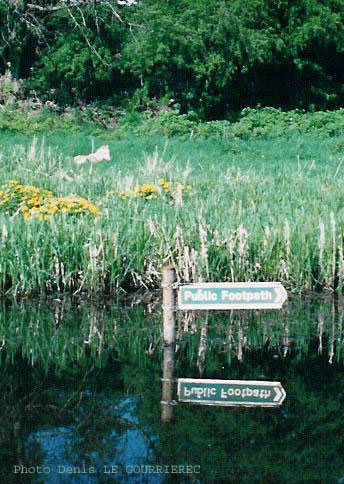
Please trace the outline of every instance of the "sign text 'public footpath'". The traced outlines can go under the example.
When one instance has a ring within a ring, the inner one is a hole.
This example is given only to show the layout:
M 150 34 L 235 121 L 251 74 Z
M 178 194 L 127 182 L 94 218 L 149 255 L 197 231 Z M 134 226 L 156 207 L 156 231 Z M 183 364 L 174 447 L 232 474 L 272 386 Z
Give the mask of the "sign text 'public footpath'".
M 287 298 L 287 293 L 281 283 L 277 282 L 239 282 L 235 283 L 199 283 L 180 286 L 178 293 L 178 309 L 216 309 L 220 310 L 225 309 L 280 309 Z
M 275 407 L 281 405 L 287 395 L 280 382 L 257 381 L 235 380 L 217 380 L 195 379 L 182 378 L 178 380 L 178 400 L 181 402 L 205 405 L 228 406 L 256 406 Z
M 179 286 L 178 293 L 178 308 L 182 310 L 211 309 L 217 310 L 246 309 L 280 309 L 287 299 L 287 293 L 280 282 L 256 282 L 212 283 L 204 283 L 188 284 Z M 213 380 L 180 378 L 178 382 L 178 401 L 193 404 L 224 406 L 254 406 L 275 407 L 281 405 L 286 397 L 286 393 L 280 382 L 241 380 Z

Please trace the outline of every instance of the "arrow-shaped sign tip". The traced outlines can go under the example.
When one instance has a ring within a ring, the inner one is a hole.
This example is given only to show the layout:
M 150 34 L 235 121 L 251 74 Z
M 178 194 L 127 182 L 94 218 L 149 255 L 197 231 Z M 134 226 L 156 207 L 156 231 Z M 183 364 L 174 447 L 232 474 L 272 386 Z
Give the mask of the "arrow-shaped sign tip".
M 286 397 L 286 393 L 283 387 L 274 387 L 275 392 L 276 394 L 273 400 L 274 402 L 278 402 L 279 404 L 283 404 L 282 403 Z
M 281 285 L 277 286 L 279 287 L 275 287 L 275 292 L 276 296 L 275 303 L 283 305 L 283 304 L 287 299 L 287 292 L 283 286 Z

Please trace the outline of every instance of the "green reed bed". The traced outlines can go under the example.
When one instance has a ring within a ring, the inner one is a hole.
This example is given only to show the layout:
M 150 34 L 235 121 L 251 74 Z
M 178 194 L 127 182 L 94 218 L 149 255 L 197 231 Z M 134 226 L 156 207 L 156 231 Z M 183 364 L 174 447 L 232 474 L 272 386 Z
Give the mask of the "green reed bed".
M 140 138 L 108 140 L 109 133 L 104 132 L 104 138 L 82 137 L 78 134 L 42 136 L 29 139 L 1 133 L 0 184 L 4 187 L 10 180 L 53 192 L 54 201 L 79 196 L 99 209 L 100 215 L 96 216 L 86 210 L 63 211 L 62 201 L 56 210 L 50 205 L 42 209 L 42 202 L 31 202 L 25 219 L 21 210 L 6 211 L 6 202 L 0 208 L 0 289 L 2 293 L 15 296 L 61 292 L 98 294 L 158 287 L 162 266 L 170 261 L 176 265 L 179 280 L 185 282 L 208 281 L 257 281 L 280 280 L 289 291 L 298 292 L 315 289 L 342 290 L 344 277 L 344 249 L 343 245 L 344 213 L 344 138 L 298 136 L 272 139 L 196 139 L 166 138 L 157 134 Z M 72 158 L 76 154 L 88 153 L 106 142 L 110 146 L 111 160 L 92 165 L 75 165 Z

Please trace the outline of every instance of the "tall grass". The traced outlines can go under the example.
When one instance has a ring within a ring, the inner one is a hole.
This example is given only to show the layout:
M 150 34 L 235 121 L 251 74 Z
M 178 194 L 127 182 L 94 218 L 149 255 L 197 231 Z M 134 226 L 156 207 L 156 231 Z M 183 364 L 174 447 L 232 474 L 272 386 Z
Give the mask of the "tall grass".
M 123 140 L 108 140 L 112 160 L 93 165 L 75 166 L 72 160 L 73 155 L 89 152 L 104 143 L 104 139 L 71 134 L 68 138 L 56 135 L 28 138 L 1 133 L 0 184 L 12 179 L 51 190 L 58 196 L 73 194 L 85 197 L 98 205 L 103 213 L 100 217 L 58 215 L 44 222 L 33 219 L 25 222 L 21 216 L 0 215 L 1 248 L 0 255 L 0 289 L 3 294 L 19 296 L 59 291 L 94 294 L 158 287 L 162 265 L 168 262 L 175 263 L 180 281 L 254 281 L 279 280 L 292 292 L 321 289 L 342 291 L 344 276 L 343 222 L 344 138 L 304 138 L 298 135 L 292 138 L 235 140 L 235 145 L 223 139 L 167 139 L 159 135 Z M 175 182 L 192 184 L 191 193 L 177 192 L 157 199 L 129 198 L 122 201 L 115 192 L 142 183 L 156 183 L 160 177 Z

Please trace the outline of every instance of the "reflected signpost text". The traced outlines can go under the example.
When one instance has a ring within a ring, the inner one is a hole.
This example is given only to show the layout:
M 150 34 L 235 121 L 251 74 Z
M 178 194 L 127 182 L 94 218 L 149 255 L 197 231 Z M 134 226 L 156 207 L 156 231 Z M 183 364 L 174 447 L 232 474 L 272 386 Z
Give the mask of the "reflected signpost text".
M 287 293 L 281 283 L 275 282 L 198 283 L 181 285 L 176 284 L 176 272 L 173 266 L 164 266 L 162 283 L 163 293 L 163 319 L 164 349 L 161 412 L 162 423 L 171 421 L 173 412 L 174 362 L 176 335 L 175 327 L 176 299 L 176 291 L 178 288 L 178 310 L 199 310 L 268 309 L 281 309 L 287 298 Z M 178 378 L 178 402 L 202 405 L 227 406 L 252 406 L 273 407 L 280 406 L 286 397 L 286 393 L 280 382 L 241 380 L 218 380 Z

